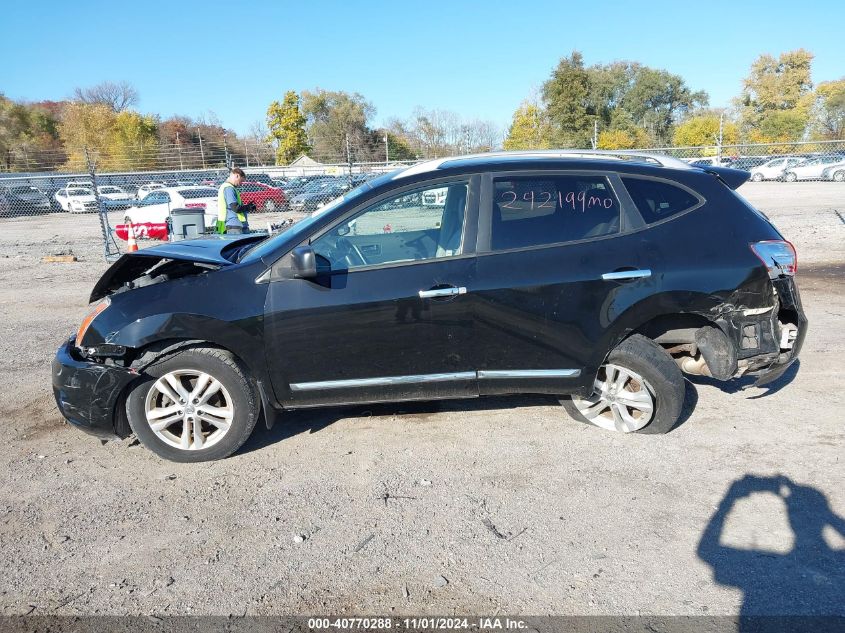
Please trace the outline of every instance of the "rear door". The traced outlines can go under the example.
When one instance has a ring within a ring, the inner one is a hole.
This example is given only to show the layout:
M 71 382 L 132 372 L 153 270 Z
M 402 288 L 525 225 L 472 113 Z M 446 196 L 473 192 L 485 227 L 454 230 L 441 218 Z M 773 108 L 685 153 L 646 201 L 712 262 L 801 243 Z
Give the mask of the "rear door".
M 660 264 L 660 252 L 642 246 L 638 235 L 630 232 L 643 224 L 615 173 L 593 172 L 516 172 L 491 175 L 485 181 L 480 207 L 479 252 L 475 290 L 479 388 L 481 395 L 514 392 L 565 393 L 588 388 L 608 348 L 610 331 L 622 313 L 635 302 L 655 291 Z

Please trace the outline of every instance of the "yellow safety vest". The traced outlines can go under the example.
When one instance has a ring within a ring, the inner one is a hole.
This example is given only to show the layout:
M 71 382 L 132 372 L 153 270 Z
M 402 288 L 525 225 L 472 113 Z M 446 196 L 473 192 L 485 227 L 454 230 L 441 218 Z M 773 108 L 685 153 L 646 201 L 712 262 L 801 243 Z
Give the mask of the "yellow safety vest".
M 228 212 L 227 205 L 225 198 L 225 189 L 229 187 L 233 188 L 235 192 L 238 205 L 242 205 L 241 197 L 239 192 L 232 183 L 226 181 L 221 186 L 218 192 L 218 211 L 217 232 L 222 234 L 226 232 L 225 224 Z M 238 210 L 236 214 L 242 224 L 246 224 L 246 215 Z

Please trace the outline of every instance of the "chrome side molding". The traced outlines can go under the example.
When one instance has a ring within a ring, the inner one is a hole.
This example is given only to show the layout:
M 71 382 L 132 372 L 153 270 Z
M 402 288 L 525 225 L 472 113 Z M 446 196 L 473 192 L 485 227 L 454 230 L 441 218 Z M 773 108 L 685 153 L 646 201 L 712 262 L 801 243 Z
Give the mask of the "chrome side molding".
M 290 383 L 290 390 L 297 392 L 301 391 L 324 390 L 381 386 L 389 386 L 409 384 L 420 384 L 466 380 L 474 380 L 477 372 L 458 372 L 452 373 L 394 376 L 371 378 L 312 382 Z
M 477 372 L 479 380 L 490 379 L 510 379 L 515 378 L 519 379 L 542 378 L 568 378 L 580 376 L 581 372 L 579 369 L 546 369 L 544 370 L 482 370 Z

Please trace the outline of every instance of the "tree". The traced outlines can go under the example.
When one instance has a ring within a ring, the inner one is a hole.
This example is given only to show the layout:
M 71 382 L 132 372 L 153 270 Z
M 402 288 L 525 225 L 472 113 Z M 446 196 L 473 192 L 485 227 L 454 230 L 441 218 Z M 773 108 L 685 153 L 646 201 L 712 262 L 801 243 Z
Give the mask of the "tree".
M 813 54 L 803 49 L 782 53 L 777 59 L 767 54 L 762 55 L 752 64 L 749 76 L 743 82 L 743 90 L 736 102 L 740 112 L 743 132 L 757 142 L 788 141 L 800 140 L 808 123 L 812 100 L 811 66 Z
M 358 93 L 348 93 L 340 91 L 328 91 L 317 88 L 314 92 L 302 91 L 302 111 L 306 118 L 308 139 L 314 154 L 318 159 L 338 162 L 350 159 L 357 160 L 356 156 L 347 157 L 347 138 L 350 150 L 358 150 L 369 145 L 368 140 L 370 133 L 368 122 L 375 114 L 375 107 Z
M 81 103 L 92 105 L 101 104 L 107 106 L 117 113 L 125 110 L 132 106 L 137 106 L 140 98 L 137 90 L 127 82 L 114 83 L 108 80 L 92 87 L 86 88 L 75 88 L 74 99 Z
M 267 111 L 267 126 L 269 131 L 265 140 L 276 143 L 276 165 L 287 165 L 303 154 L 307 154 L 310 150 L 306 128 L 306 117 L 300 109 L 300 98 L 295 91 L 287 91 L 282 103 L 275 101 L 271 103 Z
M 108 134 L 105 149 L 106 153 L 105 160 L 100 167 L 104 169 L 119 170 L 156 167 L 158 160 L 158 142 L 157 123 L 154 117 L 142 115 L 133 111 L 125 110 L 116 114 Z
M 845 138 L 845 76 L 841 79 L 836 81 L 821 82 L 816 88 L 811 118 L 812 133 L 815 138 L 821 140 L 840 140 Z
M 551 147 L 549 125 L 544 112 L 537 103 L 523 102 L 514 114 L 512 122 L 503 145 L 505 150 L 547 149 Z
M 615 129 L 601 132 L 598 137 L 597 145 L 597 149 L 611 150 L 618 149 L 639 149 L 647 146 L 649 142 L 649 138 L 646 132 L 640 128 L 636 128 L 631 131 L 627 131 L 623 129 Z
M 635 71 L 632 85 L 622 98 L 620 107 L 630 113 L 635 123 L 649 132 L 655 142 L 662 145 L 671 142 L 673 126 L 678 118 L 697 106 L 705 106 L 709 99 L 704 91 L 693 92 L 688 88 L 682 78 L 667 71 L 645 67 L 638 67 Z
M 570 56 L 561 59 L 551 77 L 544 85 L 542 90 L 543 98 L 546 104 L 546 111 L 551 127 L 551 142 L 557 146 L 568 147 L 590 147 L 595 115 L 594 111 L 590 106 L 590 84 L 588 74 L 584 68 L 582 55 L 577 51 L 573 51 Z
M 673 143 L 677 146 L 700 146 L 716 144 L 719 136 L 720 118 L 718 114 L 701 114 L 687 119 L 676 127 L 673 136 Z M 739 143 L 739 127 L 734 123 L 723 119 L 722 128 L 722 144 L 727 145 L 733 145 Z
M 59 130 L 69 158 L 64 168 L 74 171 L 87 171 L 86 150 L 99 169 L 105 170 L 142 168 L 155 166 L 158 162 L 158 132 L 155 118 L 130 111 L 115 113 L 108 105 L 73 103 L 66 108 Z

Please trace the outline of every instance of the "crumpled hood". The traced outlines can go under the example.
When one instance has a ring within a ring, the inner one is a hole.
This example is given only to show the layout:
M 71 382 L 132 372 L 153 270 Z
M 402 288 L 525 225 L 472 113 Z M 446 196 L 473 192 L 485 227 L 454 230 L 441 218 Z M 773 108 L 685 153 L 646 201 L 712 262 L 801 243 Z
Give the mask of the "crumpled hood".
M 167 243 L 123 255 L 109 267 L 92 290 L 89 301 L 92 302 L 104 297 L 118 289 L 125 283 L 138 277 L 163 260 L 171 260 L 193 262 L 217 268 L 237 263 L 226 257 L 240 246 L 266 239 L 266 234 L 249 234 L 245 235 L 216 235 L 190 240 Z

